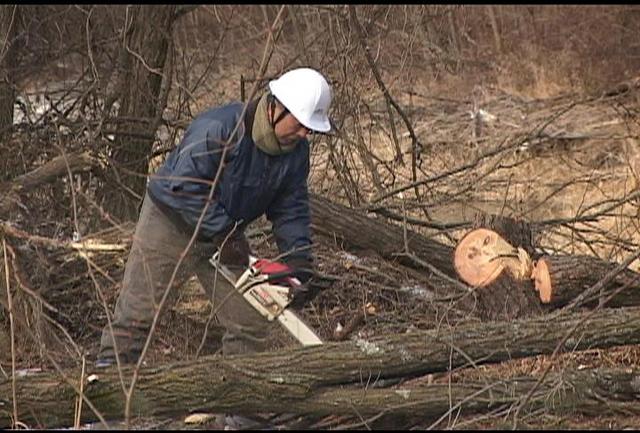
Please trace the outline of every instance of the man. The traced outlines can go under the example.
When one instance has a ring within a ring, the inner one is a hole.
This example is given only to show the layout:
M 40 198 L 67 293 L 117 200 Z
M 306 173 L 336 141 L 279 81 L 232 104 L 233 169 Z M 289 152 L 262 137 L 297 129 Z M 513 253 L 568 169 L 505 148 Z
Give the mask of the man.
M 185 133 L 182 141 L 148 183 L 112 322 L 104 327 L 96 367 L 114 365 L 118 356 L 120 363 L 134 363 L 138 361 L 154 317 L 158 312 L 165 290 L 171 290 L 168 302 L 176 290 L 169 288 L 174 271 L 200 220 L 196 240 L 180 264 L 173 286 L 178 286 L 195 273 L 217 310 L 217 317 L 226 330 L 223 340 L 223 355 L 265 351 L 269 323 L 244 300 L 222 276 L 218 276 L 208 260 L 221 247 L 220 262 L 235 270 L 248 266 L 249 245 L 243 233 L 247 225 L 264 214 L 272 222 L 276 243 L 284 261 L 303 284 L 294 294 L 292 304 L 299 307 L 316 295 L 305 283 L 313 276 L 307 179 L 309 170 L 309 144 L 306 138 L 310 131 L 327 132 L 331 129 L 328 113 L 331 102 L 331 89 L 323 76 L 313 69 L 301 68 L 287 72 L 269 84 L 269 92 L 250 104 L 234 103 L 211 109 L 196 117 Z M 212 195 L 211 189 L 219 169 L 219 175 Z

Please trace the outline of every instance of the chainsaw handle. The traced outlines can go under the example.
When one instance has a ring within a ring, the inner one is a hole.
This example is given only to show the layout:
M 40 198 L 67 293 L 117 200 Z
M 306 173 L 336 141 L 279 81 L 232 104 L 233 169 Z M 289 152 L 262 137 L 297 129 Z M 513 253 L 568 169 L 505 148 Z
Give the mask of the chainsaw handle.
M 294 272 L 292 271 L 283 271 L 285 272 L 281 272 L 269 274 L 262 274 L 267 276 L 265 281 L 270 282 L 277 280 L 283 279 L 289 277 L 294 277 Z

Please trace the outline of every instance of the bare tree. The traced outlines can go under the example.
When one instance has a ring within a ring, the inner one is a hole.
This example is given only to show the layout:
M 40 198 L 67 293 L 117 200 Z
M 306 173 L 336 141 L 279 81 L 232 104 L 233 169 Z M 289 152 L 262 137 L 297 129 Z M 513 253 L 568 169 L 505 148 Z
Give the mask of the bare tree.
M 127 7 L 125 25 L 119 56 L 110 84 L 115 94 L 107 96 L 110 101 L 119 101 L 117 132 L 112 147 L 110 172 L 117 185 L 113 188 L 105 188 L 104 207 L 115 217 L 123 219 L 136 219 L 138 204 L 145 189 L 145 178 L 156 130 L 166 103 L 167 92 L 166 87 L 171 80 L 165 68 L 172 42 L 172 28 L 177 16 L 175 5 L 136 5 Z
M 4 135 L 7 130 L 13 123 L 13 107 L 15 96 L 15 90 L 13 77 L 15 64 L 15 39 L 19 9 L 17 5 L 2 5 L 0 8 L 0 109 L 0 138 Z

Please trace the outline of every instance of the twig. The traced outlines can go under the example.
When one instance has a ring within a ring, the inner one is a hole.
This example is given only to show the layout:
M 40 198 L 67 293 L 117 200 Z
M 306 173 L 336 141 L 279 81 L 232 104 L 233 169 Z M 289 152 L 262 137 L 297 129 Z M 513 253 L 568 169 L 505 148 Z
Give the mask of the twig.
M 476 397 L 486 392 L 499 385 L 503 385 L 507 382 L 499 381 L 489 384 L 475 392 L 467 396 L 454 405 L 439 418 L 430 425 L 426 430 L 431 430 L 437 427 L 439 423 L 443 421 L 447 417 L 448 417 L 452 414 L 454 410 L 459 409 L 465 403 L 472 400 Z
M 80 428 L 80 424 L 82 409 L 82 402 L 84 394 L 83 395 L 84 389 L 84 380 L 86 360 L 85 355 L 82 358 L 82 367 L 80 377 L 80 383 L 79 396 L 76 397 L 76 410 L 74 420 L 74 427 L 76 430 Z
M 11 353 L 12 363 L 12 391 L 13 413 L 13 426 L 15 429 L 19 422 L 17 404 L 16 385 L 15 362 L 15 333 L 13 315 L 12 297 L 10 287 L 9 268 L 5 238 L 3 236 L 2 240 L 4 265 L 6 287 L 8 302 L 8 308 L 10 324 Z
M 366 59 L 377 83 L 385 98 L 387 105 L 387 110 L 389 115 L 390 125 L 396 149 L 396 158 L 402 163 L 402 154 L 398 140 L 397 134 L 395 128 L 395 123 L 392 115 L 391 106 L 398 112 L 405 124 L 412 139 L 412 166 L 415 182 L 415 162 L 418 151 L 422 146 L 415 133 L 411 123 L 404 112 L 391 96 L 381 77 L 377 68 L 371 55 L 369 46 L 366 44 L 364 32 L 360 23 L 357 18 L 355 7 L 349 4 L 349 14 L 352 21 L 358 37 L 358 41 L 363 50 Z
M 479 155 L 472 161 L 468 163 L 439 174 L 430 177 L 425 179 L 417 180 L 405 185 L 396 188 L 369 200 L 370 205 L 376 203 L 394 195 L 402 191 L 416 187 L 420 185 L 432 183 L 439 180 L 470 169 L 477 166 L 479 162 L 509 150 L 520 147 L 524 143 L 535 137 L 539 136 L 544 129 L 555 120 L 575 107 L 580 102 L 573 102 L 563 109 L 541 124 L 534 127 L 526 134 L 507 146 L 499 145 Z
M 47 351 L 43 350 L 42 352 L 46 356 L 53 366 L 56 371 L 63 379 L 74 391 L 76 394 L 81 395 L 87 405 L 105 427 L 108 425 L 106 421 L 100 412 L 87 397 L 86 394 L 81 394 L 75 383 L 66 376 L 63 370 Z M 33 332 L 29 324 L 17 317 L 18 320 L 34 343 L 39 345 L 44 349 L 44 345 L 36 336 Z M 20 422 L 14 422 L 14 425 L 26 428 L 25 424 Z
M 14 5 L 12 11 L 11 20 L 7 28 L 7 32 L 4 38 L 2 45 L 2 50 L 0 53 L 0 63 L 3 61 L 9 50 L 9 48 L 13 43 L 13 41 L 9 42 L 9 38 L 11 34 L 14 23 L 16 12 L 18 8 L 18 5 Z
M 204 346 L 208 332 L 209 327 L 211 322 L 219 310 L 220 308 L 233 293 L 234 292 L 230 292 L 219 305 L 215 306 L 215 308 L 212 308 L 207 320 L 201 341 L 198 348 L 196 352 L 195 358 L 197 359 L 201 351 Z M 231 230 L 223 240 L 220 245 L 219 249 L 221 252 L 228 240 L 235 232 L 237 229 L 238 223 L 236 222 Z M 211 301 L 212 305 L 214 303 L 215 293 L 216 288 L 218 279 L 220 276 L 220 274 L 217 267 L 214 274 L 213 291 Z
M 450 297 L 454 299 L 474 291 L 471 287 L 465 285 L 459 281 L 447 275 L 426 261 L 422 260 L 412 253 L 403 253 L 395 253 L 394 256 L 404 257 L 408 258 L 415 263 L 429 270 L 435 274 L 449 282 L 461 290 L 464 293 Z

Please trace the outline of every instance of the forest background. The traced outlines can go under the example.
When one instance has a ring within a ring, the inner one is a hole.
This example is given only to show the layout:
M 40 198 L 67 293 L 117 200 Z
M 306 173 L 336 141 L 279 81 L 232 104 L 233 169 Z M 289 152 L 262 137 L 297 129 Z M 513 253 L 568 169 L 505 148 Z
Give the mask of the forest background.
M 536 243 L 545 252 L 588 255 L 620 263 L 638 249 L 638 85 L 640 77 L 639 7 L 630 5 L 373 5 L 0 5 L 0 213 L 3 259 L 0 345 L 4 348 L 0 362 L 8 380 L 12 369 L 51 369 L 52 360 L 69 368 L 95 356 L 99 334 L 113 308 L 146 178 L 178 142 L 191 119 L 206 108 L 259 94 L 268 80 L 293 67 L 310 66 L 326 75 L 334 91 L 332 134 L 312 136 L 311 192 L 390 224 L 405 227 L 432 239 L 455 246 L 477 211 L 520 218 L 537 224 Z M 408 293 L 417 277 L 369 252 L 350 252 L 341 242 L 319 234 L 316 238 L 321 269 L 342 278 L 304 314 L 327 339 L 357 311 L 366 309 L 360 336 L 431 328 Z M 148 362 L 162 363 L 216 352 L 215 332 L 205 335 L 209 308 L 197 291 L 187 291 L 161 322 Z M 572 360 L 584 365 L 584 357 L 632 366 L 639 357 L 636 345 L 616 351 L 593 351 Z M 260 220 L 252 230 L 252 246 L 266 255 L 275 253 L 267 224 Z M 92 238 L 115 249 L 88 253 L 68 246 Z M 54 161 L 63 161 L 63 175 L 36 171 Z M 546 362 L 541 358 L 510 368 L 534 371 Z M 487 419 L 458 424 L 449 416 L 449 427 L 486 426 Z M 555 426 L 593 425 L 563 418 L 550 422 Z M 598 421 L 600 426 L 622 426 L 616 417 Z M 378 274 L 391 273 L 392 284 Z M 628 268 L 640 268 L 634 259 Z

